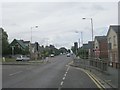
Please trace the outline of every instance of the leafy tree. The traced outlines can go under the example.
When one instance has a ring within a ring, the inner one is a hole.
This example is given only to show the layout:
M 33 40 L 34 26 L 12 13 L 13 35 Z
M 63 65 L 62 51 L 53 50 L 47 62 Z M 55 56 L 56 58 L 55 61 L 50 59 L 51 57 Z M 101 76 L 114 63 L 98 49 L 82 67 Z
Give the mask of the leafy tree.
M 5 29 L 1 28 L 0 29 L 2 33 L 2 54 L 3 56 L 9 54 L 10 53 L 9 50 L 9 46 L 8 48 L 9 44 L 8 39 L 8 34 L 3 30 Z
M 68 49 L 68 53 L 71 53 L 70 49 Z
M 67 51 L 68 50 L 64 47 L 62 47 L 59 49 L 60 53 L 66 53 Z
M 79 48 L 78 51 L 77 57 L 78 55 L 79 57 L 84 59 L 88 58 L 88 50 L 81 48 Z
M 74 54 L 76 54 L 76 50 L 74 46 L 72 46 L 71 49 Z

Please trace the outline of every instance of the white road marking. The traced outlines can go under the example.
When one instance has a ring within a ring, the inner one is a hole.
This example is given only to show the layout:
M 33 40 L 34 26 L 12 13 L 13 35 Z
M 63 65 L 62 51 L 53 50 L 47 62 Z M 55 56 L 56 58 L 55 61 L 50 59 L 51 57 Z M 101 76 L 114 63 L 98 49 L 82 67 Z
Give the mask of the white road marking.
M 69 70 L 70 66 L 67 68 L 67 72 Z
M 66 65 L 67 68 L 69 65 Z
M 64 82 L 63 82 L 65 79 L 67 74 L 70 67 L 68 64 L 68 67 L 63 77 L 63 79 L 61 83 L 60 84 L 60 88 L 62 86 Z M 62 88 L 57 89 L 60 90 Z M 66 64 L 66 66 L 67 66 L 67 65 Z
M 66 77 L 66 74 L 63 75 Z
M 65 80 L 65 77 L 63 77 L 63 80 Z
M 62 86 L 63 84 L 63 80 L 60 85 Z
M 10 76 L 14 76 L 12 75 L 18 74 L 24 71 L 19 71 L 11 74 L 8 75 Z

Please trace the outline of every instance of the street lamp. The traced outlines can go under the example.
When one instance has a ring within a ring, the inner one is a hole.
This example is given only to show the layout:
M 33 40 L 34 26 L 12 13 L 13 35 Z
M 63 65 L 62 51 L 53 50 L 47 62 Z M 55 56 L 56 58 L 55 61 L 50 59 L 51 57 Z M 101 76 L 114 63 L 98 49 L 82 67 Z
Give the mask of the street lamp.
M 83 46 L 83 37 L 82 33 L 84 32 L 80 31 L 82 32 L 76 31 L 74 32 L 77 33 L 80 35 L 81 32 L 81 43 Z M 79 48 L 80 46 L 80 37 L 79 39 Z
M 81 18 L 85 20 L 86 19 L 90 19 L 91 23 L 91 27 L 92 37 L 92 58 L 93 56 L 93 19 L 91 18 Z
M 33 26 L 35 27 L 31 27 L 31 44 L 32 42 L 32 32 L 33 28 L 38 28 L 38 26 Z
M 32 60 L 32 45 L 31 47 L 32 41 L 32 32 L 33 28 L 38 28 L 38 26 L 33 26 L 35 27 L 31 27 L 31 39 L 30 50 L 30 56 Z
M 14 47 L 16 46 L 11 46 L 12 48 L 12 58 L 14 55 Z
M 93 19 L 91 18 L 81 18 L 85 20 L 86 19 L 90 19 L 91 23 L 91 27 L 92 33 L 92 42 L 93 40 Z

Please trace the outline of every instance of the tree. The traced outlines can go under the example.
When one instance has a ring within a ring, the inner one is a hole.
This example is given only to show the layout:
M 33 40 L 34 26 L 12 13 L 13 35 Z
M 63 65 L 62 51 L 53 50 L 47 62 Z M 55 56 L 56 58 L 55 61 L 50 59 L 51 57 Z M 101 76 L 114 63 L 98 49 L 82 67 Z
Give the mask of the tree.
M 70 49 L 66 50 L 69 52 L 67 53 L 71 53 Z
M 76 53 L 76 50 L 74 46 L 72 46 L 71 49 L 74 54 Z
M 10 53 L 9 50 L 9 46 L 8 48 L 9 44 L 8 39 L 8 34 L 3 30 L 5 29 L 1 28 L 0 29 L 2 32 L 2 54 L 3 56 L 9 54 Z
M 64 47 L 60 47 L 62 48 L 59 48 L 60 53 L 66 53 L 67 51 L 68 50 Z

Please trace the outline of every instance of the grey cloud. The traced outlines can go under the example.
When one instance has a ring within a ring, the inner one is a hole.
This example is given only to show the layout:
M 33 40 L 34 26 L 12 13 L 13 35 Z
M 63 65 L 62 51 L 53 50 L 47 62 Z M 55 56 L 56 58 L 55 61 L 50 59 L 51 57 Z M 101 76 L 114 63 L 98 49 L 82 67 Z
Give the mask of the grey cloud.
M 59 44 L 56 46 L 65 46 L 70 47 L 74 41 L 77 41 L 79 37 L 80 38 L 78 34 L 75 33 L 75 30 L 81 31 L 85 32 L 83 34 L 85 35 L 84 39 L 84 43 L 85 42 L 91 38 L 90 34 L 91 32 L 91 28 L 89 20 L 82 21 L 82 17 L 92 17 L 94 21 L 94 30 L 95 34 L 99 35 L 100 34 L 105 30 L 104 26 L 111 24 L 111 23 L 115 23 L 115 19 L 116 19 L 112 11 L 117 12 L 114 10 L 115 6 L 114 4 L 109 4 L 111 5 L 110 7 L 108 3 L 100 3 L 76 2 L 43 2 L 35 3 L 4 3 L 2 7 L 3 13 L 3 25 L 9 34 L 9 39 L 18 38 L 22 37 L 23 39 L 30 40 L 30 36 L 31 32 L 30 27 L 37 25 L 41 26 L 39 28 L 35 30 L 34 28 L 33 33 L 33 40 L 35 41 L 39 41 L 40 44 L 54 43 Z M 104 27 L 98 30 L 99 27 Z M 101 17 L 101 15 L 103 15 L 106 17 Z

